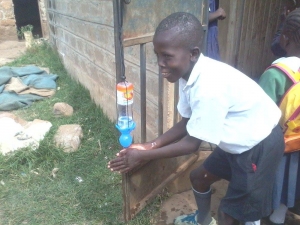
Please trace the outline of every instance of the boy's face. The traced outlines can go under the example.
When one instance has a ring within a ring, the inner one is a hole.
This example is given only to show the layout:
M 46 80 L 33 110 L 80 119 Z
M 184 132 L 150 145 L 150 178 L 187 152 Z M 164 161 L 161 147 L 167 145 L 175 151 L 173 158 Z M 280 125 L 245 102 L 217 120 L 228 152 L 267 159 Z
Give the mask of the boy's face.
M 191 50 L 183 45 L 181 41 L 179 40 L 178 33 L 175 28 L 166 31 L 162 31 L 155 35 L 153 41 L 154 47 L 154 51 L 156 55 L 159 68 L 159 73 L 170 82 L 174 83 L 180 79 L 181 77 L 187 80 L 190 74 L 195 63 Z

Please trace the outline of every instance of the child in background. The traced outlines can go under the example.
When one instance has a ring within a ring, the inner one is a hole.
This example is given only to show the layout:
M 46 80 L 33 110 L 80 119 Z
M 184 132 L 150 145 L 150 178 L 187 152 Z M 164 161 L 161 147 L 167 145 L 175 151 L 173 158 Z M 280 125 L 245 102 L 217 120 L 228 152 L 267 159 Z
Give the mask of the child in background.
M 295 9 L 300 7 L 300 0 L 284 0 L 285 2 L 283 12 L 280 17 L 280 25 L 273 39 L 271 46 L 271 50 L 274 55 L 278 57 L 282 57 L 286 56 L 286 52 L 280 45 L 280 36 L 282 31 L 283 25 L 287 15 Z
M 208 18 L 209 22 L 208 26 L 207 47 L 207 53 L 206 55 L 211 58 L 218 60 L 220 60 L 219 46 L 218 39 L 218 20 L 222 20 L 226 18 L 226 13 L 223 9 L 219 7 L 219 0 L 209 0 L 209 13 Z
M 202 140 L 219 146 L 210 155 L 201 166 L 191 172 L 190 179 L 198 209 L 194 214 L 180 216 L 173 222 L 178 225 L 190 224 L 215 225 L 216 221 L 210 216 L 211 190 L 211 184 L 221 179 L 229 180 L 228 190 L 219 207 L 218 220 L 218 225 L 230 225 L 242 220 L 247 225 L 260 223 L 261 218 L 270 215 L 272 208 L 272 190 L 275 178 L 275 172 L 283 155 L 284 147 L 283 134 L 278 123 L 281 113 L 277 106 L 255 82 L 241 72 L 226 64 L 204 56 L 201 49 L 204 33 L 200 21 L 192 14 L 181 12 L 172 14 L 163 20 L 156 29 L 153 40 L 154 50 L 157 57 L 160 75 L 172 83 L 179 81 L 179 101 L 177 107 L 182 119 L 165 133 L 150 142 L 138 144 L 133 144 L 128 148 L 121 150 L 114 159 L 108 163 L 109 170 L 125 173 L 149 160 L 174 157 L 190 154 L 198 150 Z
M 300 199 L 300 151 L 295 151 L 297 152 L 283 154 L 284 155 L 277 172 L 274 193 L 274 211 L 269 218 L 269 223 L 273 225 L 283 225 L 284 223 L 287 210 L 295 205 L 295 201 Z M 296 73 L 300 67 L 300 9 L 296 9 L 288 15 L 284 24 L 283 25 L 280 37 L 280 44 L 287 56 L 280 58 L 271 64 L 282 63 Z M 293 83 L 284 72 L 279 69 L 271 67 L 264 72 L 259 80 L 259 84 L 278 106 L 286 91 L 291 87 Z

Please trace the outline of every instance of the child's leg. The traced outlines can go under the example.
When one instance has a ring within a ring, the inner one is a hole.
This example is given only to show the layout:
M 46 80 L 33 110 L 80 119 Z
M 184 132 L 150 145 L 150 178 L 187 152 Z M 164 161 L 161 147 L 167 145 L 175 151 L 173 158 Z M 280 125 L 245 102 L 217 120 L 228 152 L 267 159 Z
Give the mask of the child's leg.
M 215 167 L 214 172 L 216 173 L 212 173 L 208 170 L 202 165 L 198 168 L 192 171 L 190 175 L 190 179 L 191 181 L 196 203 L 198 208 L 197 212 L 192 214 L 180 216 L 175 219 L 174 224 L 179 225 L 191 224 L 212 225 L 216 224 L 216 221 L 212 218 L 210 214 L 211 192 L 210 186 L 215 182 L 221 179 L 220 177 L 213 174 L 218 174 L 222 175 L 222 178 L 229 178 L 230 176 L 231 170 L 227 161 L 226 156 L 224 156 L 225 152 L 218 148 L 216 148 L 205 161 L 205 165 L 209 167 Z
M 197 191 L 193 189 L 193 191 L 194 195 L 198 210 L 197 221 L 199 223 L 204 225 L 205 224 L 210 224 L 212 220 L 212 218 L 210 214 L 211 198 L 211 189 L 207 192 L 203 193 L 197 192 Z
M 269 218 L 271 222 L 272 222 L 276 224 L 284 224 L 285 219 L 288 208 L 286 205 L 282 204 L 278 207 L 280 208 L 275 209 Z
M 201 166 L 191 172 L 190 177 L 191 182 L 194 195 L 198 210 L 197 221 L 199 223 L 204 225 L 209 224 L 212 222 L 212 218 L 210 214 L 211 196 L 211 190 L 210 186 L 215 182 L 219 180 L 220 180 L 220 178 L 212 174 L 208 171 L 201 164 Z
M 228 158 L 232 170 L 232 174 L 226 195 L 222 200 L 220 206 L 221 211 L 240 221 L 248 222 L 249 221 L 256 221 L 263 217 L 267 216 L 271 213 L 272 207 L 272 193 L 276 170 L 282 157 L 284 149 L 284 143 L 281 130 L 279 126 L 277 126 L 266 139 L 251 149 L 240 154 L 232 155 Z

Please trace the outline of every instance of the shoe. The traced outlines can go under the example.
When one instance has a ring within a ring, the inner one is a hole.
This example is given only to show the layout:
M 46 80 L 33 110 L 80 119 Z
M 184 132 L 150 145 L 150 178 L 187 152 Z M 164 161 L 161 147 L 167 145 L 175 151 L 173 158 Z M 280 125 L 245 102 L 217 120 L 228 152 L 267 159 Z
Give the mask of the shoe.
M 200 225 L 197 221 L 198 211 L 197 209 L 194 213 L 185 215 L 182 215 L 178 217 L 174 220 L 174 225 Z M 212 220 L 210 224 L 208 225 L 217 225 L 216 221 L 212 216 Z

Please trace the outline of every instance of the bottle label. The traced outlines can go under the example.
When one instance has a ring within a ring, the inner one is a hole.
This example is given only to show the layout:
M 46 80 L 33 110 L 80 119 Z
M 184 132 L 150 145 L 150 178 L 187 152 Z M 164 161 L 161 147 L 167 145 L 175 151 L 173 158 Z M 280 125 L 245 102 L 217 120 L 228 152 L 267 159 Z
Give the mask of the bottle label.
M 122 105 L 128 105 L 133 104 L 133 90 L 131 89 L 130 91 L 130 89 L 126 91 L 117 91 L 117 104 Z

